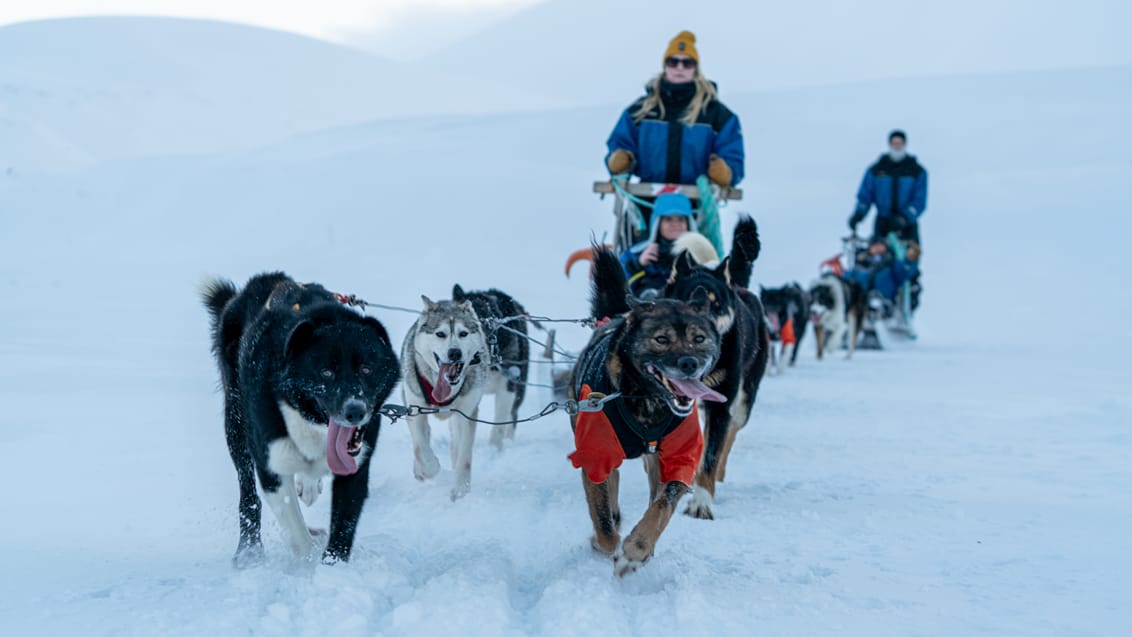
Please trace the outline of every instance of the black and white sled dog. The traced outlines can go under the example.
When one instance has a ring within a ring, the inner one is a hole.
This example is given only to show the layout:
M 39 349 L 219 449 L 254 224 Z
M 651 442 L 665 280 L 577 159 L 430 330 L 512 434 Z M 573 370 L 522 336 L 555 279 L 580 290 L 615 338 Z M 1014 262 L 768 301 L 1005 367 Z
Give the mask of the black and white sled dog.
M 801 342 L 804 336 L 809 319 L 811 301 L 808 292 L 796 281 L 777 288 L 767 288 L 760 286 L 760 299 L 764 307 L 772 341 L 779 344 L 779 349 L 771 348 L 770 370 L 775 373 L 782 373 L 787 365 L 794 366 L 796 361 Z
M 529 363 L 529 344 L 525 317 L 525 309 L 510 296 L 498 290 L 467 292 L 455 284 L 452 299 L 435 302 L 423 296 L 424 310 L 406 336 L 402 351 L 403 394 L 406 404 L 449 408 L 478 419 L 478 405 L 487 393 L 495 396 L 495 422 L 515 421 L 525 394 Z M 455 479 L 450 495 L 454 501 L 470 491 L 472 453 L 477 423 L 453 411 L 436 414 L 439 419 L 449 418 L 451 458 Z M 430 428 L 427 415 L 415 415 L 408 418 L 413 443 L 414 475 L 418 480 L 433 478 L 441 466 L 430 445 Z M 514 438 L 515 424 L 493 426 L 491 444 L 501 449 L 505 438 Z
M 687 253 L 676 260 L 672 273 L 662 297 L 689 301 L 705 293 L 709 301 L 709 312 L 721 336 L 720 356 L 704 380 L 705 384 L 725 397 L 725 402 L 704 402 L 705 449 L 696 478 L 696 487 L 685 513 L 699 519 L 713 519 L 712 507 L 717 483 L 724 481 L 727 461 L 738 431 L 747 425 L 769 357 L 770 335 L 759 297 L 747 289 L 761 246 L 756 224 L 750 217 L 742 216 L 734 231 L 731 254 L 716 266 L 697 264 L 692 253 Z
M 845 359 L 850 359 L 855 351 L 859 335 L 863 326 L 867 311 L 867 297 L 862 288 L 854 282 L 846 280 L 832 273 L 825 273 L 810 287 L 810 315 L 814 328 L 818 360 L 822 359 L 824 351 L 834 351 L 841 348 L 848 333 L 848 352 Z
M 368 494 L 369 465 L 381 424 L 378 411 L 398 380 L 398 365 L 387 332 L 380 322 L 340 305 L 333 294 L 317 284 L 299 284 L 281 272 L 255 275 L 241 291 L 232 282 L 216 278 L 206 283 L 201 293 L 212 318 L 212 338 L 225 396 L 225 428 L 228 448 L 238 476 L 240 538 L 234 561 L 240 568 L 262 559 L 261 505 L 255 486 L 256 478 L 295 555 L 314 558 L 320 550 L 325 564 L 349 559 L 359 517 Z M 309 507 L 321 492 L 321 478 L 333 473 L 330 533 L 308 529 L 299 506 L 300 499 Z

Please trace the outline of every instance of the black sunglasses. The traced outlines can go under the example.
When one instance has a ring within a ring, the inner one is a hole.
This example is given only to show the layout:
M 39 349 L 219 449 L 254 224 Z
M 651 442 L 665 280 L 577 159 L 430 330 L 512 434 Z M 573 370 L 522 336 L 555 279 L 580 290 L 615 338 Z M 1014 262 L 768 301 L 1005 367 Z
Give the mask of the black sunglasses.
M 688 69 L 694 69 L 697 65 L 696 60 L 691 58 L 682 58 L 670 57 L 665 59 L 665 64 L 667 67 L 674 68 L 681 66 Z

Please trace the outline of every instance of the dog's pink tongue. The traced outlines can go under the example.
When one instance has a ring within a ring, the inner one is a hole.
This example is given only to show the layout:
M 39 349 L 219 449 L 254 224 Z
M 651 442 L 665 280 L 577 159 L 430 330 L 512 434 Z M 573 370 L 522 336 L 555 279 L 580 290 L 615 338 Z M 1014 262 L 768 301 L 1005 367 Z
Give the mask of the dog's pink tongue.
M 771 331 L 778 332 L 780 328 L 779 319 L 776 313 L 768 313 L 767 318 Z
M 327 458 L 328 466 L 335 475 L 350 475 L 358 471 L 356 459 L 348 454 L 347 448 L 356 428 L 351 426 L 345 426 L 341 425 L 331 418 L 328 424 L 327 449 Z
M 701 381 L 697 379 L 676 379 L 670 377 L 668 380 L 680 393 L 689 398 L 698 400 L 699 399 L 718 402 L 726 402 L 726 397 L 714 390 L 708 387 Z
M 448 376 L 453 366 L 452 364 L 442 363 L 439 366 L 439 373 L 435 384 L 431 392 L 433 402 L 438 405 L 446 403 L 451 398 L 452 392 L 452 387 L 449 381 Z

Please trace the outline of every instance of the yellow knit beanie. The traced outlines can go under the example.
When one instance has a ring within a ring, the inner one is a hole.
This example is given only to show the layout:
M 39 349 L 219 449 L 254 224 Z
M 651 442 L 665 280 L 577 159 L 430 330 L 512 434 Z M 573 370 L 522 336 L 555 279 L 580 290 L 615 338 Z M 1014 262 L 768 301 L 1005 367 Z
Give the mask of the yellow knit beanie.
M 663 59 L 664 60 L 674 55 L 682 54 L 690 57 L 699 64 L 699 58 L 698 53 L 695 47 L 695 37 L 693 33 L 689 31 L 682 31 L 671 40 L 668 46 Z

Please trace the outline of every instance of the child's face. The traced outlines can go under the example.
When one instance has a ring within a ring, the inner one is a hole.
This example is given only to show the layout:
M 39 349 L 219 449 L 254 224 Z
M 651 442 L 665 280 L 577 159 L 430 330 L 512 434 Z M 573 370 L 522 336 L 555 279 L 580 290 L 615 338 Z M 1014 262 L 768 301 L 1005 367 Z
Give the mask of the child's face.
M 676 239 L 688 231 L 688 220 L 686 216 L 672 215 L 661 217 L 659 231 L 660 236 L 667 240 L 672 241 Z

